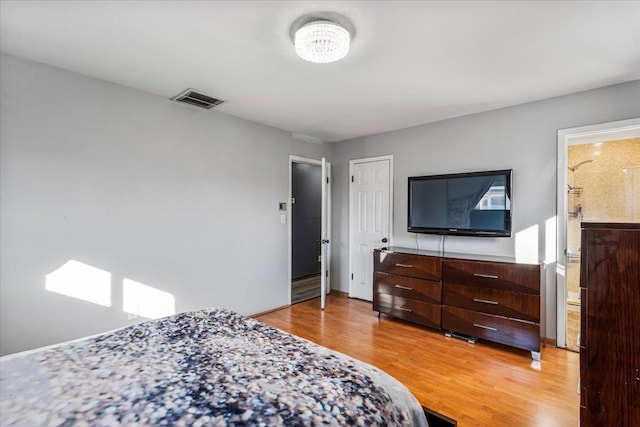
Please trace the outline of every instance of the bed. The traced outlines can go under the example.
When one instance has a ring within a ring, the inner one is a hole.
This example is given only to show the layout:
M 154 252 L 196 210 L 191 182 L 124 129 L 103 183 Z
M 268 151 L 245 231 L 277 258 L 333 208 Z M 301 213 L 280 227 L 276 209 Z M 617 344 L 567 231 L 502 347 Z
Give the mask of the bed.
M 215 426 L 234 425 L 269 426 L 274 425 L 427 426 L 421 405 L 403 385 L 377 368 L 225 309 L 206 309 L 141 323 L 92 337 L 0 358 L 0 418 L 2 426 L 67 425 L 174 425 Z

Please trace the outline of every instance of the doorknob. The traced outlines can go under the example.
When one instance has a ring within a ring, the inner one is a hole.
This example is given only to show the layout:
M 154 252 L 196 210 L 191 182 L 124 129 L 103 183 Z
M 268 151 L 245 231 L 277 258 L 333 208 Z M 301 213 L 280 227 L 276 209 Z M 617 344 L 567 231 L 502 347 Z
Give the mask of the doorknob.
M 388 241 L 389 240 L 385 237 L 381 239 L 382 243 L 387 243 Z

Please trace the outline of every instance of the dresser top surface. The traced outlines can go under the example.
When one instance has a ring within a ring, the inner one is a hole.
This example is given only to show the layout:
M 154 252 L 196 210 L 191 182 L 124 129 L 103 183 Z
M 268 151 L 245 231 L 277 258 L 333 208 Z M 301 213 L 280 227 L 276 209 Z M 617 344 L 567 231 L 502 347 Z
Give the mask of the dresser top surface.
M 516 264 L 521 264 L 538 265 L 541 263 L 521 262 L 514 257 L 506 256 L 489 255 L 481 254 L 468 254 L 448 252 L 443 253 L 439 251 L 425 250 L 418 250 L 410 248 L 398 247 L 389 247 L 385 252 L 401 253 L 405 254 L 429 256 L 440 257 L 446 259 L 455 259 L 470 260 L 483 261 L 498 262 Z
M 584 229 L 621 229 L 636 230 L 640 230 L 640 222 L 587 222 L 582 222 L 580 226 Z

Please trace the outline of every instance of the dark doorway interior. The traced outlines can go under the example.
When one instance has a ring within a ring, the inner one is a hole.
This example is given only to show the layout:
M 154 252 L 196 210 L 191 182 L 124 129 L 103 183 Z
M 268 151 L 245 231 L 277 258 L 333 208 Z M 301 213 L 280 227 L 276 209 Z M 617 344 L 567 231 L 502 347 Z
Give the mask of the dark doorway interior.
M 321 268 L 320 259 L 321 247 L 320 243 L 321 235 L 321 185 L 322 173 L 321 166 L 294 162 L 292 166 L 292 202 L 291 206 L 292 236 L 292 303 L 295 303 L 320 296 L 320 274 Z

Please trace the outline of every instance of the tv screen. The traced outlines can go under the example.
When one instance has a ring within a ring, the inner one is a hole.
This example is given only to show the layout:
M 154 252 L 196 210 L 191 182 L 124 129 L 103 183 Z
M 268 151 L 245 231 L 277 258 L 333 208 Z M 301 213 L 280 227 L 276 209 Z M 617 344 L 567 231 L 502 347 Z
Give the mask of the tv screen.
M 408 231 L 418 233 L 500 237 L 511 237 L 511 184 L 512 170 L 500 170 L 466 173 L 413 177 L 408 177 Z

